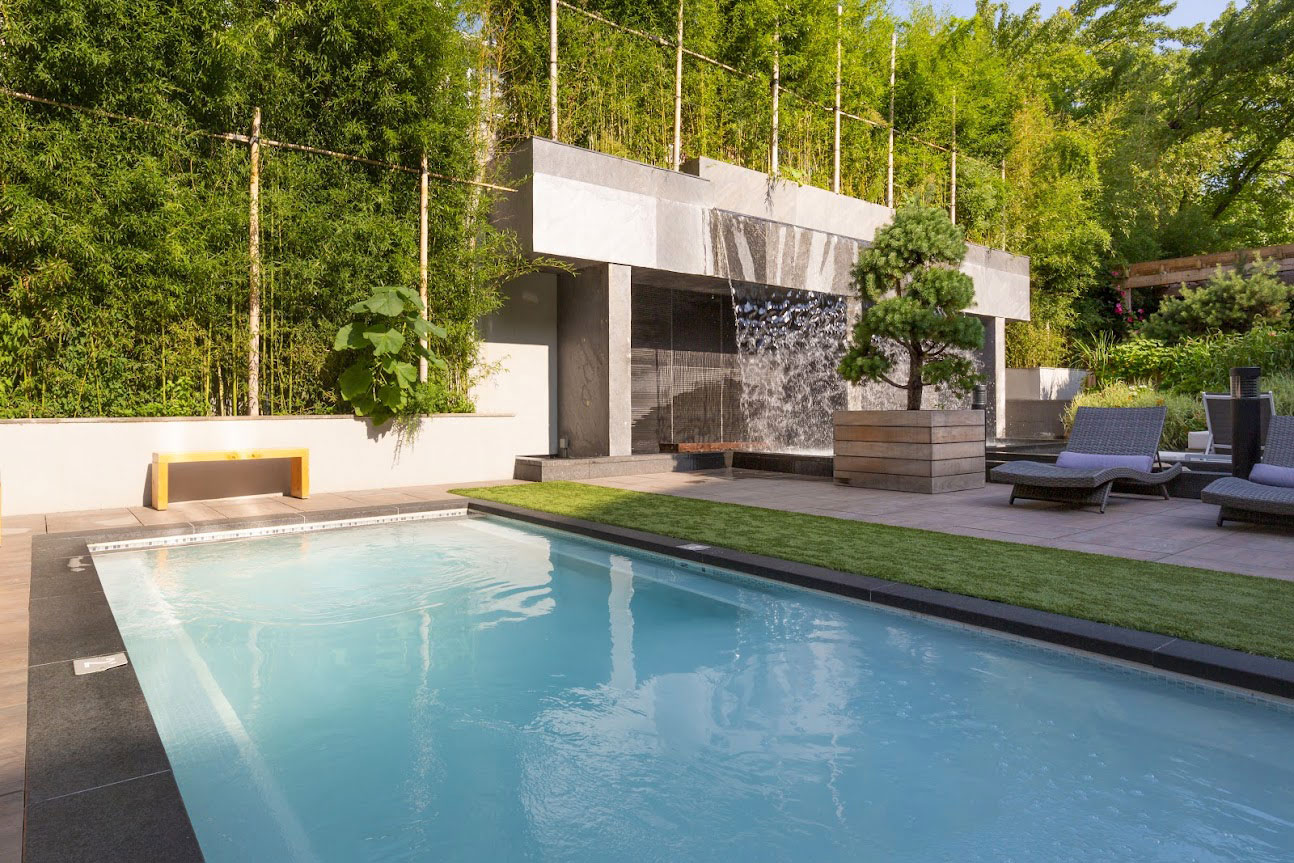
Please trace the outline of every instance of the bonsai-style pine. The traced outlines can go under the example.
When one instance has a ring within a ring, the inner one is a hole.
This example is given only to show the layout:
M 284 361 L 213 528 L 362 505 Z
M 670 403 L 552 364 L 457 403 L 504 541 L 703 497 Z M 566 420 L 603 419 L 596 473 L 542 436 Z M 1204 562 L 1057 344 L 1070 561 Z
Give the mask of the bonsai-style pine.
M 853 342 L 840 363 L 839 371 L 848 382 L 879 381 L 907 391 L 907 410 L 921 410 L 923 386 L 941 384 L 962 395 L 981 380 L 970 360 L 953 349 L 980 349 L 984 340 L 982 322 L 962 313 L 975 299 L 972 279 L 957 269 L 966 254 L 963 233 L 939 208 L 910 204 L 897 210 L 894 220 L 876 233 L 872 246 L 862 251 L 852 274 L 863 307 L 853 331 Z M 907 381 L 894 379 L 896 359 L 905 353 L 908 358 Z

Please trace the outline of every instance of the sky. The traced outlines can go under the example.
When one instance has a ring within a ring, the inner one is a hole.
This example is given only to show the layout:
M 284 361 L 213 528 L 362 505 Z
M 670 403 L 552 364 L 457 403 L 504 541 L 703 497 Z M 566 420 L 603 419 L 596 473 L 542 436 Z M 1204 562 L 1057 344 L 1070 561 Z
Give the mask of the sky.
M 1227 5 L 1227 0 L 1178 0 L 1176 8 L 1167 20 L 1172 26 L 1189 26 L 1197 23 L 1214 21 Z M 1023 11 L 1035 2 L 1039 2 L 1044 16 L 1049 15 L 1056 9 L 1063 5 L 1068 6 L 1073 0 L 1008 0 L 1010 8 L 1016 12 Z M 933 5 L 937 8 L 942 6 L 959 15 L 971 15 L 975 8 L 975 0 L 934 0 Z M 1244 2 L 1238 2 L 1237 6 L 1243 6 Z

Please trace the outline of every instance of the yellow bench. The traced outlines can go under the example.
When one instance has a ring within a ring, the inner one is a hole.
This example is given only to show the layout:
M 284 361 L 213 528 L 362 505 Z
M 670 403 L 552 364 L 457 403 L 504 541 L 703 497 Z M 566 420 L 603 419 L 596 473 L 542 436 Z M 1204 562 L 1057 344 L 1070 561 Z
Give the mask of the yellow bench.
M 189 452 L 175 453 L 154 453 L 151 483 L 153 509 L 167 510 L 169 494 L 169 465 L 177 463 L 183 463 L 261 459 L 291 459 L 290 495 L 302 499 L 309 498 L 309 453 L 307 448 L 290 448 L 286 449 L 269 449 Z

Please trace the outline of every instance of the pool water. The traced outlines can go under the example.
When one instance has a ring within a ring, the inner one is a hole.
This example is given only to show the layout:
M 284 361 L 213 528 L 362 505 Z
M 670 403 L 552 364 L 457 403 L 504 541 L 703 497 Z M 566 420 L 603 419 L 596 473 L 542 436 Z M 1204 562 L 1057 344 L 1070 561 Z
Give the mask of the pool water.
M 1294 861 L 1294 713 L 1288 708 L 963 628 L 501 520 L 473 516 L 97 555 L 96 563 L 207 861 L 1030 861 Z

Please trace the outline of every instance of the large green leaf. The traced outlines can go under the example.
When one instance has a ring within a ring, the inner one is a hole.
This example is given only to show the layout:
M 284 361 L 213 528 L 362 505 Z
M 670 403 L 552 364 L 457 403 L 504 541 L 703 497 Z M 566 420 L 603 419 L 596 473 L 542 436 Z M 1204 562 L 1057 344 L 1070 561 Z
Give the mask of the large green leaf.
M 362 333 L 354 323 L 348 323 L 339 329 L 334 341 L 333 350 L 338 351 L 365 347 L 367 343 Z
M 370 369 L 361 362 L 356 362 L 347 368 L 342 374 L 339 379 L 343 398 L 354 405 L 358 397 L 371 391 L 373 384 L 373 378 Z
M 411 363 L 400 361 L 395 363 L 392 371 L 396 376 L 396 378 L 409 384 L 413 384 L 417 379 L 417 370 Z
M 370 325 L 363 330 L 363 337 L 372 344 L 375 355 L 395 354 L 404 346 L 404 336 L 399 330 L 393 327 L 380 325 Z
M 433 338 L 443 339 L 447 337 L 447 330 L 443 327 L 429 322 L 419 317 L 413 319 L 412 327 L 418 335 L 423 338 Z
M 394 289 L 384 289 L 377 292 L 364 303 L 371 312 L 388 317 L 396 317 L 403 313 L 406 307 L 404 298 Z
M 395 380 L 380 387 L 377 392 L 377 398 L 380 403 L 394 412 L 399 410 L 403 407 L 406 396 L 405 389 Z

